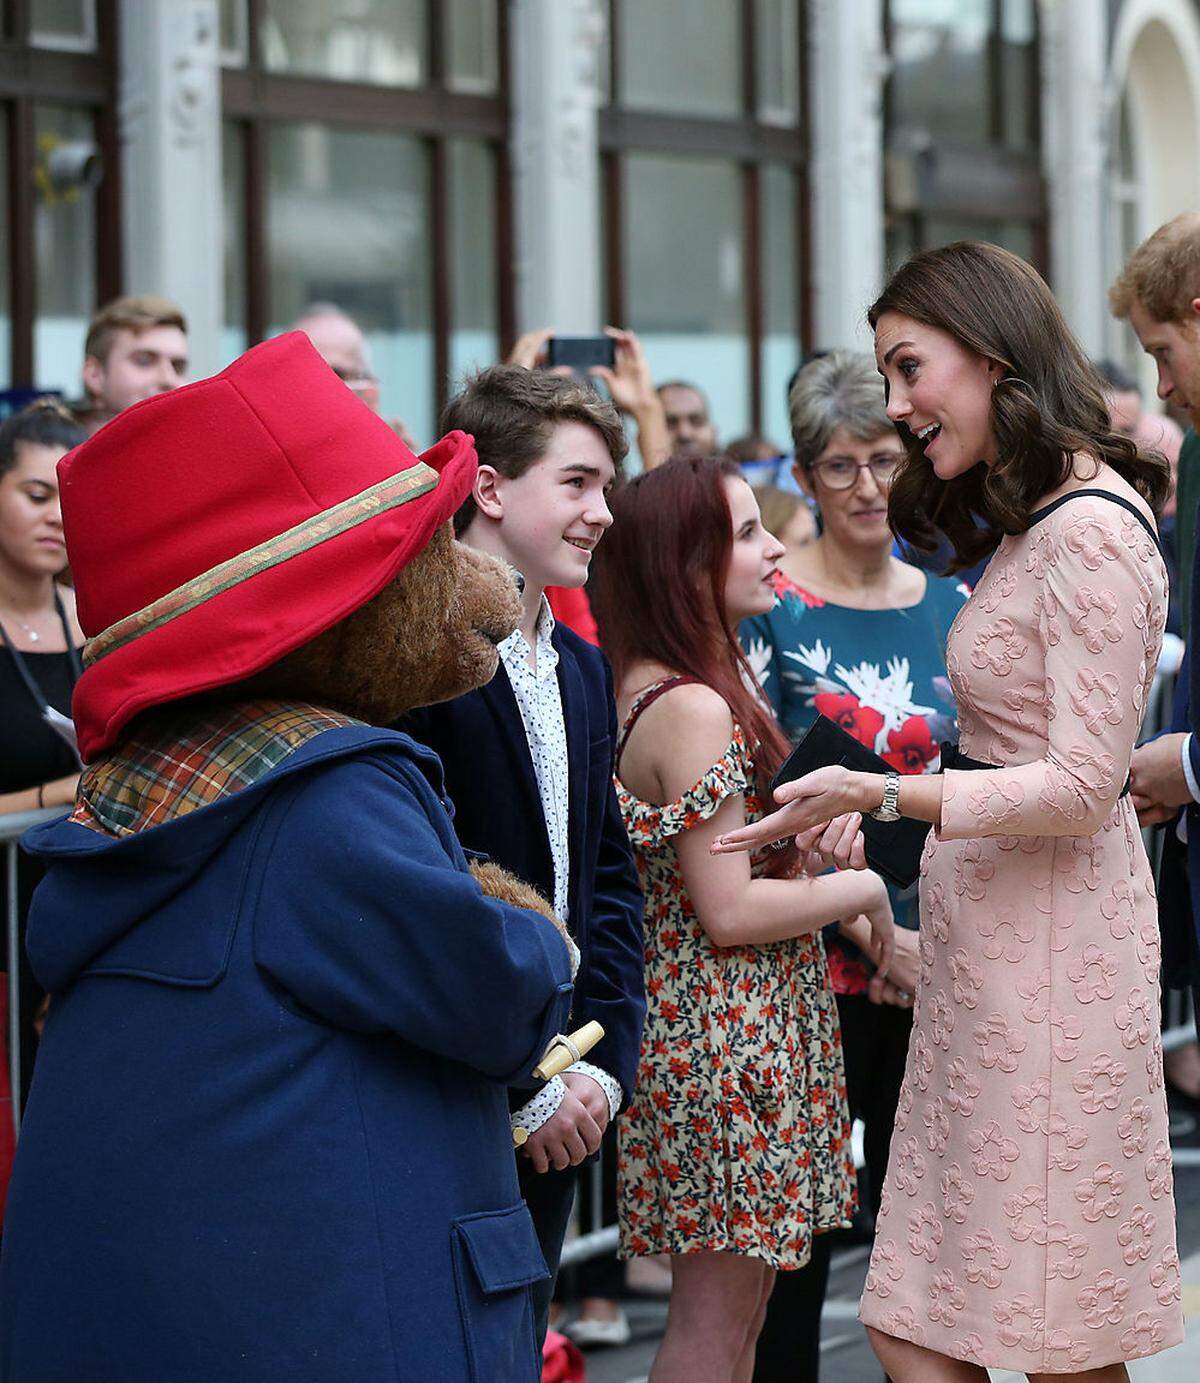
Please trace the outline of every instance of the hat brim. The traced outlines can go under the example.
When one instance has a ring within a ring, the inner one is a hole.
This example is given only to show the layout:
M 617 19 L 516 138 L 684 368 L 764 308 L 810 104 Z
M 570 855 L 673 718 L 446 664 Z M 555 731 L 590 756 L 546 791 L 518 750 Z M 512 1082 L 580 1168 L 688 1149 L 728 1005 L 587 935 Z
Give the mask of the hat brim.
M 105 752 L 135 716 L 154 706 L 210 691 L 255 674 L 330 628 L 375 597 L 428 544 L 436 530 L 456 512 L 469 493 L 478 466 L 472 437 L 453 432 L 419 458 L 438 473 L 437 486 L 397 508 L 381 512 L 210 598 L 181 617 L 147 631 L 103 656 L 85 670 L 75 689 L 72 709 L 82 758 L 89 763 Z

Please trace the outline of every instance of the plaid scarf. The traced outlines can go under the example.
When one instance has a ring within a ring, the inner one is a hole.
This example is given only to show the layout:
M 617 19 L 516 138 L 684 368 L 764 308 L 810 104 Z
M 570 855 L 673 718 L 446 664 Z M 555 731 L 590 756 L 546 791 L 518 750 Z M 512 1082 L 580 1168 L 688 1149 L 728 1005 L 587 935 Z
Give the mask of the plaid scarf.
M 121 838 L 169 821 L 227 797 L 258 781 L 311 739 L 328 730 L 359 724 L 356 720 L 319 706 L 265 700 L 213 707 L 207 710 L 168 708 L 140 719 L 133 733 L 102 760 L 84 769 L 72 821 L 103 833 Z

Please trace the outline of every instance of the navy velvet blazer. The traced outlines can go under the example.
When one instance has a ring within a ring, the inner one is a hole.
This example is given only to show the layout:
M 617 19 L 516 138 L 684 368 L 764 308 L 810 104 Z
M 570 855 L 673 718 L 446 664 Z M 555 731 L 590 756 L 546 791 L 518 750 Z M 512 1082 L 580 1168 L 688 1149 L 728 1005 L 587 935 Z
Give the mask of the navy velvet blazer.
M 569 926 L 582 953 L 571 1017 L 573 1027 L 595 1018 L 607 1034 L 586 1059 L 618 1079 L 627 1100 L 635 1084 L 644 1014 L 642 899 L 635 864 L 612 783 L 616 722 L 610 667 L 602 653 L 559 623 L 551 639 L 559 656 L 558 675 L 568 747 L 570 876 L 568 894 Z M 459 839 L 467 851 L 485 854 L 552 899 L 554 894 L 552 857 L 528 741 L 507 673 L 502 664 L 490 684 L 458 699 L 411 713 L 397 725 L 440 755 Z

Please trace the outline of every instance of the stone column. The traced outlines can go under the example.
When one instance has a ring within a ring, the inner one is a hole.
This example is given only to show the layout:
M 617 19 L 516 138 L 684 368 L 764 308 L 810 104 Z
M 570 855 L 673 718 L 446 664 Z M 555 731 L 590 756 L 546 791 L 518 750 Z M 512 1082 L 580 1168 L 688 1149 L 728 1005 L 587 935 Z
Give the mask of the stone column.
M 883 32 L 882 0 L 810 0 L 811 83 L 808 106 L 812 122 L 810 178 L 814 312 L 814 347 L 870 349 L 870 335 L 864 315 L 883 282 L 884 243 L 882 90 L 887 68 Z
M 600 167 L 597 132 L 598 81 L 597 60 L 605 21 L 598 0 L 513 0 L 510 9 L 511 93 L 511 162 L 513 179 L 517 321 L 520 330 L 552 325 L 561 334 L 593 334 L 599 329 L 601 313 L 598 288 Z
M 121 7 L 119 112 L 122 153 L 122 215 L 125 289 L 130 293 L 159 293 L 179 303 L 188 321 L 194 379 L 220 368 L 219 335 L 223 303 L 223 241 L 218 0 L 125 0 Z
M 1050 231 L 1050 271 L 1052 287 L 1067 319 L 1086 351 L 1095 356 L 1103 355 L 1107 336 L 1107 234 L 1109 215 L 1105 191 L 1107 128 L 1109 117 L 1106 75 L 1107 8 L 1093 0 L 1040 0 L 1042 66 L 1043 166 L 1048 188 Z

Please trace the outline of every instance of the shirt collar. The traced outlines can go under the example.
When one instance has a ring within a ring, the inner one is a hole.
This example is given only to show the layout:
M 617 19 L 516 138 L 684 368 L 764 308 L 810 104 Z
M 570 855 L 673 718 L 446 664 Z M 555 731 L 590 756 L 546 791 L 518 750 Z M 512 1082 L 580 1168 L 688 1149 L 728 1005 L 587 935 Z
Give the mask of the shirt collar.
M 552 644 L 552 637 L 556 623 L 546 596 L 542 595 L 535 631 L 536 655 L 536 675 L 539 679 L 551 675 L 557 669 L 558 655 Z M 507 670 L 522 666 L 529 671 L 528 663 L 529 645 L 520 629 L 516 629 L 498 645 L 499 654 Z

